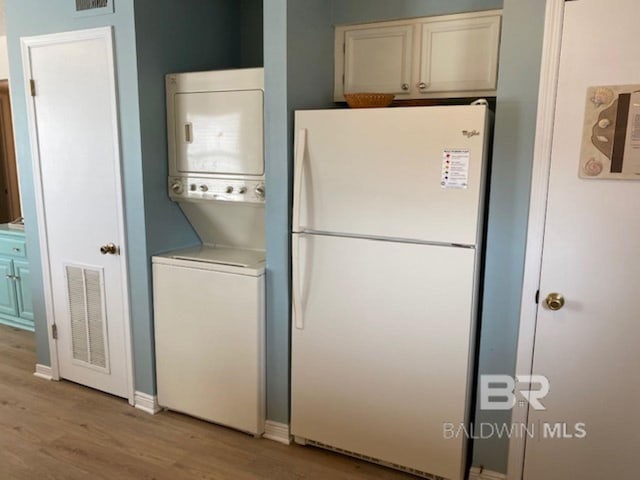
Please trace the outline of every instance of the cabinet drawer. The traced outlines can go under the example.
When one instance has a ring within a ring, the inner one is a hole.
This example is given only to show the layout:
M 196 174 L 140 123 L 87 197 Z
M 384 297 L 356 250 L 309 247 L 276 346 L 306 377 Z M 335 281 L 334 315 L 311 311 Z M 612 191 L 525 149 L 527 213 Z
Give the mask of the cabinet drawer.
M 25 241 L 9 238 L 0 238 L 0 255 L 26 258 L 26 245 Z

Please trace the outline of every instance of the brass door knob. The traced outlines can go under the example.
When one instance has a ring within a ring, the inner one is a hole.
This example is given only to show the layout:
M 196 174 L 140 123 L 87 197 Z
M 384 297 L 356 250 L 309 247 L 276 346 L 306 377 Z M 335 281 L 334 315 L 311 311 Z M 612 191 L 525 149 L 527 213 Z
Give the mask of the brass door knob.
M 558 293 L 551 293 L 546 298 L 545 302 L 548 308 L 553 311 L 557 311 L 563 308 L 565 304 L 565 300 L 564 296 Z
M 119 253 L 119 248 L 113 243 L 109 243 L 109 244 L 101 246 L 100 249 L 100 253 L 103 255 L 115 255 Z

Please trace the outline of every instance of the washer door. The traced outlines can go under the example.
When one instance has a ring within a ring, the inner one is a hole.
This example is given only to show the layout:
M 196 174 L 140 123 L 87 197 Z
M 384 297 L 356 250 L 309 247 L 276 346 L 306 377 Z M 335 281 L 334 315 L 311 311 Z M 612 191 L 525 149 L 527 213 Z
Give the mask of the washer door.
M 184 266 L 173 266 L 153 263 L 155 335 L 158 401 L 161 406 L 254 434 L 263 434 L 265 421 L 264 372 L 264 277 L 232 274 L 197 268 L 196 262 L 184 262 Z

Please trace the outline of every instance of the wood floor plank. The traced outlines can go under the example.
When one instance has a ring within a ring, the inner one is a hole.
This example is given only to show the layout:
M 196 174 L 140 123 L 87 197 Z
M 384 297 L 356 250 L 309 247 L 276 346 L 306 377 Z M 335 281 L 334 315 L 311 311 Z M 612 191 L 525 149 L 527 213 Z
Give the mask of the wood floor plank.
M 68 382 L 49 382 L 33 376 L 35 359 L 33 334 L 0 325 L 0 479 L 15 480 L 137 479 L 160 480 L 198 479 L 203 480 L 409 480 L 415 477 L 323 450 L 295 445 L 287 446 L 263 439 L 258 440 L 239 432 L 172 412 L 165 412 L 152 416 L 133 408 L 124 400 Z

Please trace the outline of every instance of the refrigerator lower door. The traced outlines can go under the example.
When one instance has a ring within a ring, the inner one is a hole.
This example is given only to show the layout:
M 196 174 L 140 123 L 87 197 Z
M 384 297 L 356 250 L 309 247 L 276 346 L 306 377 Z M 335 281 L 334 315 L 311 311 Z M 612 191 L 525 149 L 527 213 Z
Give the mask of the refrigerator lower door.
M 294 234 L 294 314 L 292 344 L 292 433 L 299 439 L 369 457 L 381 462 L 412 469 L 453 480 L 464 479 L 466 441 L 463 437 L 445 439 L 444 424 L 462 425 L 467 421 L 473 340 L 475 251 L 470 249 L 302 234 Z

